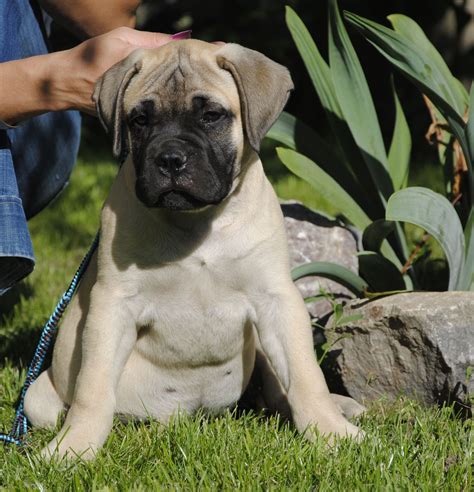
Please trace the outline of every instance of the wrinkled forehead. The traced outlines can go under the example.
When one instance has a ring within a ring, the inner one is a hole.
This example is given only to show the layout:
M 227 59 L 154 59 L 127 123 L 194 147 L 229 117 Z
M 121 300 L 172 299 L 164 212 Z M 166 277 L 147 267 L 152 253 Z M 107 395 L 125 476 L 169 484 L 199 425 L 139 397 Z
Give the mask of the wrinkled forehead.
M 127 114 L 143 100 L 153 100 L 157 111 L 163 110 L 184 111 L 192 107 L 192 102 L 195 97 L 204 97 L 218 103 L 237 114 L 240 108 L 239 98 L 237 88 L 230 72 L 219 67 L 216 60 L 217 46 L 211 44 L 193 40 L 187 41 L 173 42 L 157 49 L 144 50 L 140 72 L 133 79 L 125 94 L 124 101 L 124 107 Z

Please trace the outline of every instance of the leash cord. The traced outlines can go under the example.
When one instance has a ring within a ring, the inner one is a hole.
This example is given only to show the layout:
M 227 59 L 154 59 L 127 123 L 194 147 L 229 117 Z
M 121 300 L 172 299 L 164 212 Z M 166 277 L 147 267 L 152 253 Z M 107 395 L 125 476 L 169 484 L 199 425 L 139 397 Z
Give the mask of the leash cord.
M 53 313 L 44 326 L 32 360 L 28 369 L 25 381 L 20 394 L 19 403 L 16 411 L 12 429 L 9 434 L 4 434 L 0 433 L 0 441 L 12 444 L 21 445 L 27 433 L 27 418 L 24 412 L 24 401 L 27 390 L 40 374 L 46 356 L 53 343 L 63 314 L 77 289 L 79 283 L 84 274 L 97 247 L 99 240 L 99 232 L 98 232 L 86 255 L 84 257 L 69 286 L 60 299 Z

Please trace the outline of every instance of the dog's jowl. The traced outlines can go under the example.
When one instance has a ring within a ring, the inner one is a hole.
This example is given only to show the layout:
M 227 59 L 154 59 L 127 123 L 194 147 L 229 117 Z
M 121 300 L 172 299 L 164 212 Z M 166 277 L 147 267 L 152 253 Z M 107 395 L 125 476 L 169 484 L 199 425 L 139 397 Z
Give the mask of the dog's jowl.
M 274 409 L 284 396 L 296 428 L 312 439 L 316 430 L 324 434 L 357 436 L 361 433 L 345 417 L 361 408 L 349 399 L 330 395 L 314 354 L 310 320 L 303 301 L 291 279 L 283 218 L 278 200 L 263 171 L 258 152 L 261 141 L 282 110 L 293 87 L 288 71 L 259 53 L 233 44 L 220 46 L 193 40 L 172 42 L 158 49 L 138 50 L 106 72 L 97 85 L 94 97 L 100 119 L 112 137 L 115 156 L 127 155 L 101 213 L 100 243 L 59 331 L 51 365 L 28 390 L 24 409 L 33 425 L 53 427 L 62 411 L 67 410 L 65 422 L 57 437 L 43 450 L 44 456 L 92 457 L 110 433 L 114 413 L 133 418 L 155 418 L 165 423 L 178 410 L 191 413 L 200 408 L 213 412 L 234 404 L 244 392 L 255 366 L 262 371 L 264 401 Z

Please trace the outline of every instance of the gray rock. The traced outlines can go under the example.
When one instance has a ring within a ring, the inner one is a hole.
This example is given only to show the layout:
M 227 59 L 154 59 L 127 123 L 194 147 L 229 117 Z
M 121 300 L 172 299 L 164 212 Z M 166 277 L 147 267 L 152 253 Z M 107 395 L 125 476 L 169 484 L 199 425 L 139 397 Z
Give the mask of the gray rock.
M 383 395 L 393 399 L 402 393 L 425 403 L 442 402 L 457 398 L 463 400 L 466 394 L 474 394 L 474 380 L 467 377 L 468 367 L 474 368 L 474 292 L 416 292 L 392 296 L 369 302 L 362 300 L 350 301 L 344 310 L 346 315 L 360 313 L 361 319 L 326 332 L 330 343 L 339 338 L 332 347 L 324 368 L 333 390 L 341 390 L 340 384 L 354 398 L 360 401 L 376 399 Z
M 291 267 L 314 261 L 326 261 L 336 263 L 345 267 L 356 273 L 358 272 L 357 247 L 353 233 L 336 220 L 331 220 L 309 209 L 297 202 L 289 202 L 282 205 L 289 246 Z M 351 292 L 335 282 L 318 277 L 307 277 L 296 281 L 297 286 L 304 297 L 314 296 L 320 292 L 321 288 L 333 294 L 337 299 L 346 299 L 354 297 Z M 307 305 L 312 316 L 320 318 L 332 312 L 331 304 L 328 300 L 324 299 Z

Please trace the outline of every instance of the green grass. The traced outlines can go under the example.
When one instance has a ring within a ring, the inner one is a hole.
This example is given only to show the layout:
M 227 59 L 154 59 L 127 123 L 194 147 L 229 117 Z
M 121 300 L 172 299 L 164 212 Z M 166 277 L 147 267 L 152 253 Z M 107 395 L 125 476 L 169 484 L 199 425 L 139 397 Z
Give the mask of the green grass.
M 470 468 L 468 427 L 455 419 L 449 409 L 425 409 L 409 401 L 401 400 L 397 403 L 377 402 L 359 423 L 367 431 L 367 438 L 361 445 L 346 440 L 329 450 L 321 440 L 311 444 L 275 417 L 268 418 L 251 414 L 238 415 L 229 411 L 218 417 L 196 416 L 192 418 L 179 416 L 166 428 L 155 422 L 124 424 L 117 421 L 105 446 L 94 462 L 74 464 L 47 464 L 38 459 L 36 451 L 53 436 L 52 432 L 34 431 L 29 444 L 20 452 L 13 448 L 0 451 L 1 472 L 0 485 L 15 490 L 98 490 L 107 487 L 111 490 L 143 489 L 228 490 L 238 489 L 249 490 L 358 490 L 469 491 L 472 484 Z M 18 371 L 6 368 L 1 377 L 9 381 L 18 381 Z M 0 414 L 1 423 L 12 418 L 12 411 L 3 410 Z M 9 398 L 14 397 L 19 383 L 8 389 Z
M 450 409 L 425 408 L 408 400 L 402 399 L 394 403 L 381 401 L 374 403 L 360 422 L 368 437 L 360 445 L 346 441 L 329 450 L 322 442 L 308 443 L 289 426 L 276 418 L 227 412 L 218 417 L 179 417 L 167 429 L 155 422 L 128 424 L 117 422 L 105 446 L 94 463 L 48 464 L 38 459 L 37 451 L 53 436 L 54 432 L 33 430 L 25 447 L 21 449 L 0 446 L 0 487 L 9 490 L 141 490 L 172 489 L 315 490 L 468 490 L 472 489 L 471 460 L 471 440 L 469 424 L 454 417 Z M 29 278 L 0 301 L 0 361 L 5 361 L 0 368 L 0 428 L 7 430 L 13 420 L 15 402 L 24 378 L 24 366 L 30 359 L 42 326 L 66 287 L 97 230 L 99 210 L 115 173 L 115 166 L 108 161 L 95 161 L 89 158 L 81 160 L 74 172 L 70 186 L 55 203 L 30 223 L 38 267 Z M 284 197 L 296 197 L 320 209 L 321 203 L 311 190 L 300 187 L 295 179 L 276 173 L 274 179 L 277 188 Z

